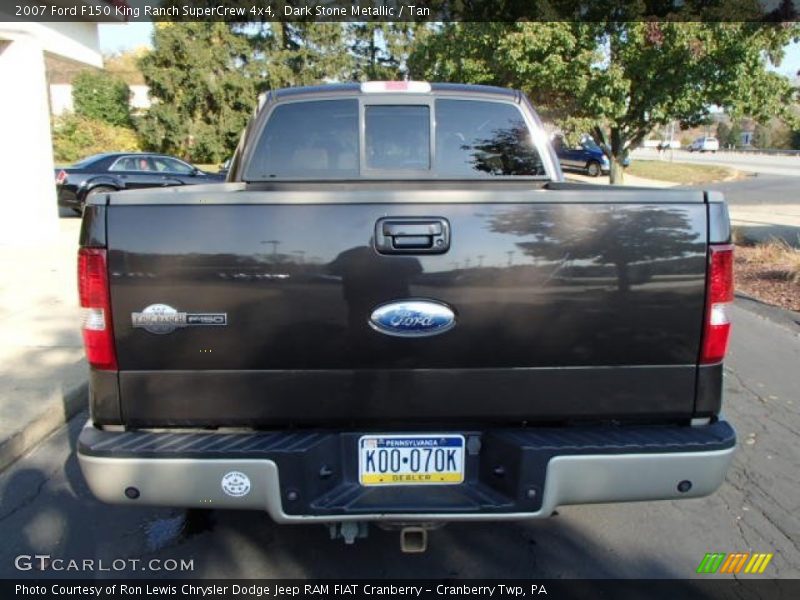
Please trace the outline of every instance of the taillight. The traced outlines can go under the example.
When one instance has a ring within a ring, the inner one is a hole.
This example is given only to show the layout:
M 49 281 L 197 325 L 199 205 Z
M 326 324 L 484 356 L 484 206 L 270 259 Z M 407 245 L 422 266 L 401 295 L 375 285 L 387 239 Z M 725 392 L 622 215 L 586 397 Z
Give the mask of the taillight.
M 60 170 L 56 177 L 55 183 L 58 185 L 62 185 L 66 183 L 68 179 L 68 175 L 66 171 L 62 169 L 63 170 Z
M 87 359 L 90 365 L 98 369 L 109 370 L 117 370 L 117 363 L 113 335 L 106 253 L 106 249 L 90 248 L 80 248 L 78 256 L 78 278 L 80 305 L 83 309 L 82 332 Z
M 730 318 L 731 307 L 734 299 L 733 276 L 733 245 L 710 245 L 709 262 L 708 287 L 702 346 L 700 360 L 701 364 L 716 363 L 722 361 L 726 353 L 728 345 L 731 325 Z

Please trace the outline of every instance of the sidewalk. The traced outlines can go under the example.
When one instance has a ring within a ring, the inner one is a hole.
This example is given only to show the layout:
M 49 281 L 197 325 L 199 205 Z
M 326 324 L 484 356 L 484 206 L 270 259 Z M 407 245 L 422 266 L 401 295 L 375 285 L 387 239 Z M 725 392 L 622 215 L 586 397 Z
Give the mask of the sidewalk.
M 79 327 L 80 311 L 78 307 L 76 275 L 76 258 L 80 218 L 61 218 L 58 235 L 49 243 L 24 246 L 0 244 L 0 337 L 0 472 L 86 405 L 87 373 Z
M 795 247 L 800 247 L 800 203 L 789 205 L 785 204 L 775 205 L 730 205 L 729 210 L 732 223 L 740 236 L 753 242 L 768 241 L 775 238 L 784 240 L 789 244 Z

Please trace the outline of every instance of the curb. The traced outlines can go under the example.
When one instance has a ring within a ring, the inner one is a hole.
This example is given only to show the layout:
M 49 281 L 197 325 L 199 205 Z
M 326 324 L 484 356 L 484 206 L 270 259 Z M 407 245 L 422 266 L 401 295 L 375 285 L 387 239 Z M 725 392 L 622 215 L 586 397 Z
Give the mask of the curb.
M 740 292 L 735 293 L 736 304 L 741 307 L 754 313 L 760 317 L 770 321 L 789 330 L 797 335 L 800 335 L 800 312 L 793 311 L 768 304 L 756 298 Z
M 0 440 L 0 472 L 4 471 L 68 421 L 87 406 L 88 380 L 68 389 L 65 393 L 52 396 L 43 404 L 41 412 L 36 417 L 6 439 Z

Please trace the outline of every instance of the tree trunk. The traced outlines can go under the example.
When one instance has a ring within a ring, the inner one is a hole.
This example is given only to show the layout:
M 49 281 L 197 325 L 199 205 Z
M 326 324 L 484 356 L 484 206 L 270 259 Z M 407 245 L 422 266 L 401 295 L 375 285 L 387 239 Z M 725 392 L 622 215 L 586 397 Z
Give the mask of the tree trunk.
M 623 184 L 624 178 L 624 169 L 622 165 L 625 153 L 623 149 L 623 137 L 620 133 L 619 129 L 613 127 L 606 131 L 601 125 L 595 125 L 594 132 L 595 142 L 602 148 L 605 155 L 609 161 L 609 175 L 610 183 L 619 185 Z
M 609 171 L 610 184 L 615 185 L 622 185 L 624 182 L 624 169 L 622 165 L 622 159 L 612 155 L 609 159 L 610 165 L 610 173 Z

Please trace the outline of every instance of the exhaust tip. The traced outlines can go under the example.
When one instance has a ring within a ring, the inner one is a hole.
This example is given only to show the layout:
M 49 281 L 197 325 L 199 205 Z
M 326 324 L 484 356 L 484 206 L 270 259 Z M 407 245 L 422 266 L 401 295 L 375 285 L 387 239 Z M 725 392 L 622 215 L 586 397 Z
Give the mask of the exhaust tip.
M 422 553 L 426 551 L 427 547 L 427 529 L 420 527 L 404 527 L 400 532 L 400 544 L 402 553 Z

